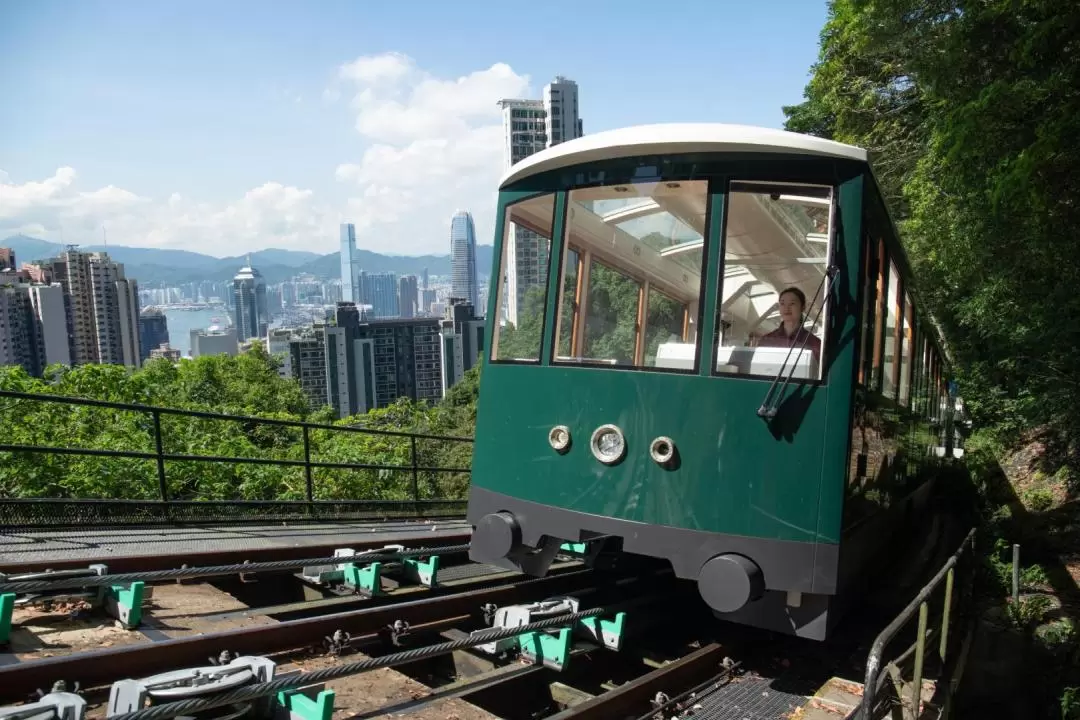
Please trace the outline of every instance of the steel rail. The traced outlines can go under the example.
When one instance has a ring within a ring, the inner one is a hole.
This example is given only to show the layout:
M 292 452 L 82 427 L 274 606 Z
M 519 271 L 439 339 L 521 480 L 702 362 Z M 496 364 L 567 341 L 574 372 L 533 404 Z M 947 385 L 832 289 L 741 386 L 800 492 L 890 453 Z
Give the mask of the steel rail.
M 0 570 L 10 575 L 28 573 L 45 568 L 57 570 L 84 569 L 90 564 L 99 563 L 107 564 L 109 571 L 124 572 L 168 570 L 176 568 L 179 563 L 186 563 L 190 565 L 223 565 L 248 560 L 252 562 L 303 559 L 314 553 L 330 553 L 343 546 L 362 551 L 378 549 L 390 543 L 405 544 L 437 541 L 457 544 L 470 541 L 472 528 L 462 527 L 452 527 L 457 532 L 432 537 L 432 530 L 400 537 L 387 537 L 387 533 L 380 533 L 380 539 L 348 540 L 338 539 L 320 543 L 288 546 L 267 546 L 239 549 L 217 550 L 150 555 L 127 555 L 119 556 L 105 555 L 83 558 L 70 558 L 54 560 L 40 560 L 0 563 Z M 422 528 L 431 524 L 416 523 Z
M 88 688 L 128 677 L 143 677 L 181 667 L 204 664 L 207 657 L 216 656 L 223 650 L 241 654 L 262 654 L 312 645 L 339 629 L 354 636 L 381 632 L 398 620 L 405 620 L 412 626 L 434 622 L 461 615 L 475 615 L 486 602 L 503 605 L 535 600 L 537 596 L 561 594 L 596 588 L 595 573 L 589 569 L 454 594 L 282 622 L 274 625 L 249 627 L 215 633 L 43 659 L 0 667 L 0 701 L 17 701 L 36 689 L 46 689 L 59 679 Z
M 248 686 L 202 698 L 197 698 L 159 705 L 113 716 L 109 720 L 163 720 L 183 715 L 187 716 L 207 710 L 272 695 L 281 691 L 290 690 L 345 677 L 376 669 L 387 668 L 448 653 L 456 650 L 474 647 L 491 641 L 513 637 L 528 632 L 569 625 L 585 619 L 609 613 L 607 608 L 601 607 L 546 619 L 515 627 L 492 629 L 475 633 L 466 638 L 408 650 L 380 657 L 362 660 Z
M 18 576 L 0 577 L 0 593 L 24 593 L 90 587 L 110 586 L 139 581 L 147 582 L 188 579 L 232 575 L 241 573 L 285 571 L 302 567 L 358 562 L 393 562 L 402 558 L 426 555 L 448 555 L 466 552 L 469 548 L 468 544 L 414 548 L 401 551 L 385 550 L 371 550 L 351 556 L 323 557 L 267 562 L 181 568 L 153 571 L 77 577 L 61 577 L 51 581 L 48 577 L 37 577 L 31 580 L 23 580 Z M 41 573 L 28 573 L 35 576 Z
M 674 688 L 690 688 L 707 681 L 711 682 L 732 670 L 723 668 L 724 651 L 718 643 L 711 643 L 671 663 L 552 716 L 548 720 L 608 720 L 612 718 L 637 717 L 643 708 L 649 707 L 650 702 L 658 692 L 669 692 Z

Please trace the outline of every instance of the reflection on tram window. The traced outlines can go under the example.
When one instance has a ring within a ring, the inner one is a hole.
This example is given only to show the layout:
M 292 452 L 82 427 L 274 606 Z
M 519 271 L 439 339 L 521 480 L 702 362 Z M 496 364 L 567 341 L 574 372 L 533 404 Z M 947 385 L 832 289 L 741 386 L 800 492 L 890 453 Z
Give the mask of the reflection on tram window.
M 716 373 L 774 377 L 782 372 L 796 379 L 820 379 L 828 286 L 824 281 L 829 254 L 832 189 L 826 186 L 746 182 L 731 182 L 727 198 L 724 260 L 720 285 L 718 336 L 715 369 Z
M 554 195 L 548 194 L 521 201 L 506 207 L 502 254 L 500 265 L 497 311 L 500 320 L 494 326 L 491 360 L 538 362 L 541 354 L 544 313 L 546 302 L 554 208 Z
M 632 184 L 571 190 L 567 205 L 566 234 L 554 362 L 693 371 L 698 340 L 697 316 L 701 294 L 708 184 L 704 180 Z

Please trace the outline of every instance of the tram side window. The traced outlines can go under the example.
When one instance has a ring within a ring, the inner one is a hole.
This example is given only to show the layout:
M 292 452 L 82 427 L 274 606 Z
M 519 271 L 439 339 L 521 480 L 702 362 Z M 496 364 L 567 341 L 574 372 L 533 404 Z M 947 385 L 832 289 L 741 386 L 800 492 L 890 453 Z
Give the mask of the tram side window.
M 879 238 L 878 243 L 875 276 L 875 307 L 873 341 L 873 356 L 871 384 L 871 389 L 878 392 L 881 388 L 883 371 L 882 356 L 883 347 L 882 343 L 885 330 L 885 318 L 887 277 L 886 272 L 886 251 L 884 241 Z
M 491 348 L 491 358 L 495 361 L 539 362 L 541 351 L 549 269 L 549 263 L 554 211 L 554 194 L 535 197 L 509 205 L 505 212 L 503 244 L 500 266 L 497 311 L 499 322 L 495 322 Z
M 827 186 L 732 181 L 727 196 L 725 248 L 720 286 L 718 339 L 714 369 L 717 373 L 773 377 L 782 372 L 800 380 L 821 378 L 825 322 L 827 315 L 827 288 L 824 280 L 830 249 L 833 189 Z
M 669 181 L 574 189 L 569 193 L 554 362 L 608 366 L 694 371 L 698 341 L 697 317 L 702 289 L 708 185 L 706 181 Z
M 919 364 L 917 374 L 918 382 L 916 390 L 916 400 L 914 409 L 919 416 L 926 416 L 928 375 L 929 367 L 929 345 L 925 333 L 920 333 L 919 346 Z
M 863 300 L 861 326 L 861 336 L 859 356 L 858 385 L 865 385 L 871 366 L 871 347 L 870 340 L 874 335 L 874 318 L 872 308 L 874 307 L 876 274 L 872 241 L 870 233 L 864 233 L 863 240 Z
M 896 398 L 898 361 L 897 344 L 897 332 L 899 301 L 899 276 L 894 264 L 890 260 L 889 264 L 888 287 L 886 304 L 885 337 L 883 356 L 883 376 L 882 391 L 884 395 L 890 398 Z
M 907 407 L 910 399 L 910 375 L 913 359 L 912 355 L 913 351 L 912 331 L 913 309 L 909 294 L 905 291 L 904 295 L 901 334 L 900 363 L 899 392 L 899 402 L 902 406 Z

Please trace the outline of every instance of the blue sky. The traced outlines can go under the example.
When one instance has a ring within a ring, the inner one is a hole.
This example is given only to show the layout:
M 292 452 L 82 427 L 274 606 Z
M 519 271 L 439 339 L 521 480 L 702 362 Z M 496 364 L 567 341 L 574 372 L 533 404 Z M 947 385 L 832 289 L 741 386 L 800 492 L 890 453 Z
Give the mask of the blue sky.
M 722 0 L 670 3 L 595 0 L 515 6 L 504 2 L 276 2 L 11 0 L 0 5 L 0 239 L 13 231 L 89 245 L 108 227 L 109 243 L 191 249 L 220 256 L 266 247 L 334 251 L 338 221 L 354 221 L 360 245 L 391 254 L 446 253 L 450 214 L 459 206 L 473 211 L 481 242 L 490 242 L 493 191 L 502 168 L 497 100 L 502 93 L 539 98 L 542 86 L 558 73 L 578 81 L 585 133 L 649 122 L 710 121 L 781 127 L 781 106 L 800 101 L 827 11 L 823 0 L 751 3 Z

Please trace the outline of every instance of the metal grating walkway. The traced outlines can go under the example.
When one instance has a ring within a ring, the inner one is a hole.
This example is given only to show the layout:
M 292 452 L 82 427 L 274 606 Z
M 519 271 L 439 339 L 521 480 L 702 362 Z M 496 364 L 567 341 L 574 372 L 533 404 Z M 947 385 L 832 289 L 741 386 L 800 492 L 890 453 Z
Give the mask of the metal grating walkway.
M 0 568 L 8 564 L 116 557 L 180 556 L 202 552 L 312 546 L 340 542 L 342 548 L 356 542 L 400 543 L 404 538 L 438 541 L 443 537 L 471 531 L 471 527 L 462 520 L 436 521 L 358 522 L 308 522 L 268 525 L 199 526 L 111 528 L 104 529 L 0 531 Z
M 710 694 L 697 700 L 677 717 L 698 720 L 778 720 L 789 717 L 798 708 L 806 703 L 806 696 L 781 691 L 776 688 L 777 680 L 754 675 L 739 677 Z

